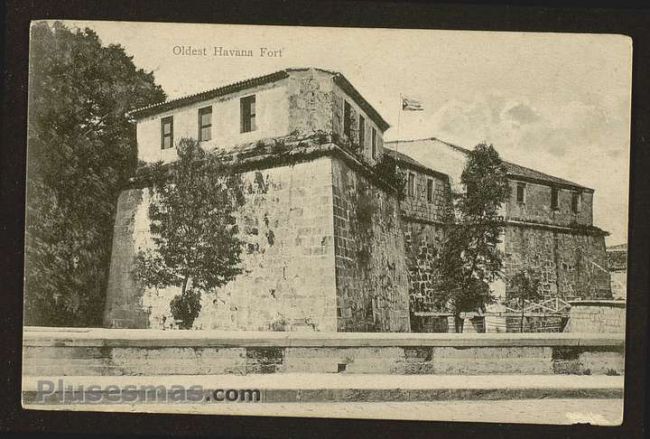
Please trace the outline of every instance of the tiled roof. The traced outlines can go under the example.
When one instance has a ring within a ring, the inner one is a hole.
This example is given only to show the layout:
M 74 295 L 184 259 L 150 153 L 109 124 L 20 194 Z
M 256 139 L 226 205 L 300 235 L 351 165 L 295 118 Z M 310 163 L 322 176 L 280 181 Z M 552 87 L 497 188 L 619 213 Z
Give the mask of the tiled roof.
M 586 190 L 592 190 L 592 189 L 570 181 L 543 173 L 533 169 L 529 168 L 510 162 L 504 160 L 503 163 L 506 167 L 508 175 L 516 178 L 518 177 L 523 179 L 549 183 L 557 185 Z M 460 146 L 452 144 L 434 137 L 429 138 L 412 140 L 399 140 L 399 143 L 417 142 L 430 140 L 439 142 L 464 154 L 469 154 L 470 150 Z M 388 144 L 393 144 L 397 141 L 392 141 L 384 143 Z
M 248 79 L 199 93 L 147 106 L 131 111 L 129 114 L 137 119 L 160 113 L 184 106 L 211 99 L 233 93 L 253 87 L 277 81 L 288 77 L 289 76 L 286 70 L 282 70 L 266 75 Z
M 427 166 L 419 162 L 411 157 L 398 151 L 388 148 L 383 149 L 385 155 L 386 154 L 398 162 L 400 162 L 406 165 L 421 171 L 432 174 L 445 179 L 448 179 L 448 175 L 438 171 L 434 170 Z
M 278 81 L 289 77 L 291 72 L 309 70 L 309 68 L 288 68 L 283 70 L 278 71 L 265 75 L 248 79 L 199 93 L 151 105 L 134 110 L 129 113 L 132 116 L 137 119 L 157 114 L 177 108 L 189 105 L 203 101 L 230 94 L 250 88 Z M 372 106 L 341 73 L 333 71 L 317 68 L 313 68 L 315 70 L 327 73 L 333 76 L 334 82 L 342 88 L 366 113 L 379 127 L 383 132 L 391 126 L 382 117 Z

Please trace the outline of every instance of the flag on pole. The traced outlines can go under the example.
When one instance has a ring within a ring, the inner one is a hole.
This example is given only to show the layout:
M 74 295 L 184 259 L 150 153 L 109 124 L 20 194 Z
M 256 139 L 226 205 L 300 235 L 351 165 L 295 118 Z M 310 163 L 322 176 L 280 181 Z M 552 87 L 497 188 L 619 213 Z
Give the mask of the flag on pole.
M 404 111 L 423 111 L 423 109 L 422 105 L 420 101 L 409 97 L 403 96 L 402 97 L 402 103 L 401 103 L 403 112 Z

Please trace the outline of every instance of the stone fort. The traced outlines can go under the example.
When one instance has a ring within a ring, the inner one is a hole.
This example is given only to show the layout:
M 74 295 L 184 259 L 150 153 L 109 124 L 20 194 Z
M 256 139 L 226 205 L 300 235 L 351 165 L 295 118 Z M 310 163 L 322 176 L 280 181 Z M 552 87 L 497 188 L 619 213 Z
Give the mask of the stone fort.
M 431 298 L 435 293 L 431 266 L 445 233 L 445 213 L 450 207 L 452 191 L 461 189 L 459 181 L 469 150 L 434 138 L 389 142 L 382 141 L 389 124 L 342 74 L 317 68 L 288 69 L 136 110 L 130 114 L 136 119 L 138 158 L 145 163 L 172 162 L 177 158 L 175 143 L 183 137 L 196 138 L 204 149 L 239 167 L 245 185 L 246 201 L 237 214 L 240 237 L 245 243 L 242 252 L 243 274 L 215 292 L 203 295 L 201 313 L 194 323 L 196 329 L 351 332 L 404 332 L 411 331 L 412 297 Z M 512 196 L 501 208 L 505 223 L 502 242 L 505 279 L 526 266 L 540 272 L 544 296 L 567 299 L 611 298 L 604 232 L 592 224 L 592 189 L 506 161 Z M 124 189 L 118 199 L 105 313 L 105 327 L 160 328 L 174 326 L 168 303 L 179 292 L 177 288 L 147 289 L 133 275 L 135 253 L 152 245 L 147 211 L 152 191 L 136 184 Z M 390 162 L 406 174 L 404 197 L 381 170 Z M 495 282 L 493 292 L 502 300 L 508 298 L 507 281 Z

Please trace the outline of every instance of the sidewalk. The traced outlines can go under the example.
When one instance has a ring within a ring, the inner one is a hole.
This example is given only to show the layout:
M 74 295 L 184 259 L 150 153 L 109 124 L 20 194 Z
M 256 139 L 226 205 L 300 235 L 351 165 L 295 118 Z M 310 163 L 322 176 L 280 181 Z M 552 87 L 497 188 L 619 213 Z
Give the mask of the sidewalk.
M 24 376 L 23 381 L 24 390 L 35 390 L 37 381 L 41 379 L 55 380 L 62 378 L 69 384 L 82 385 L 96 384 L 101 386 L 110 384 L 123 385 L 200 385 L 208 387 L 217 385 L 230 388 L 251 387 L 273 389 L 315 389 L 330 388 L 345 389 L 349 388 L 372 389 L 398 388 L 405 389 L 417 389 L 421 388 L 438 389 L 542 388 L 553 389 L 594 389 L 598 388 L 623 389 L 624 376 L 588 375 L 425 375 L 359 374 L 287 373 L 285 374 L 217 375 L 167 375 L 145 376 L 64 376 L 46 377 Z
M 523 400 L 477 401 L 392 402 L 310 403 L 265 403 L 251 404 L 247 403 L 201 404 L 132 404 L 114 405 L 69 405 L 65 406 L 45 405 L 26 406 L 27 409 L 50 410 L 96 411 L 115 412 L 175 413 L 215 415 L 314 417 L 438 421 L 509 423 L 544 424 L 567 425 L 581 423 L 604 426 L 621 425 L 623 413 L 623 399 L 525 399 Z
M 35 401 L 40 380 L 50 381 L 55 388 L 60 386 L 63 392 L 54 390 L 51 403 L 58 404 L 63 400 L 69 399 L 70 390 L 94 386 L 104 392 L 108 386 L 117 386 L 122 393 L 135 395 L 141 387 L 160 386 L 170 390 L 172 386 L 190 387 L 199 385 L 206 394 L 218 389 L 259 389 L 261 402 L 289 403 L 294 402 L 356 402 L 486 400 L 506 400 L 552 398 L 622 399 L 624 376 L 534 375 L 491 375 L 487 376 L 467 375 L 382 375 L 360 374 L 269 374 L 264 375 L 182 375 L 160 376 L 109 376 L 23 377 L 23 400 L 28 403 Z M 156 397 L 151 402 L 168 402 Z

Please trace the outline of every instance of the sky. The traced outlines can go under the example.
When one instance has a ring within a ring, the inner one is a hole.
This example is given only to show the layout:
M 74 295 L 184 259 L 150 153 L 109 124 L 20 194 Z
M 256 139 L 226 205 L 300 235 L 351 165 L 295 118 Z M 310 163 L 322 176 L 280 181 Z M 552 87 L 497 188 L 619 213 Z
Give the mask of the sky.
M 610 232 L 607 245 L 627 242 L 632 44 L 628 37 L 617 35 L 344 28 L 80 21 L 63 21 L 69 27 L 92 28 L 105 44 L 120 44 L 132 58 L 137 67 L 154 72 L 155 79 L 172 99 L 289 67 L 319 67 L 342 72 L 392 126 L 384 135 L 386 140 L 434 137 L 469 148 L 480 142 L 492 143 L 504 159 L 595 189 L 594 224 Z M 400 94 L 420 100 L 424 108 L 421 112 L 400 112 Z M 254 57 L 232 57 L 214 56 L 214 48 L 253 50 Z M 174 54 L 189 46 L 201 55 Z M 262 48 L 276 57 L 260 56 Z

